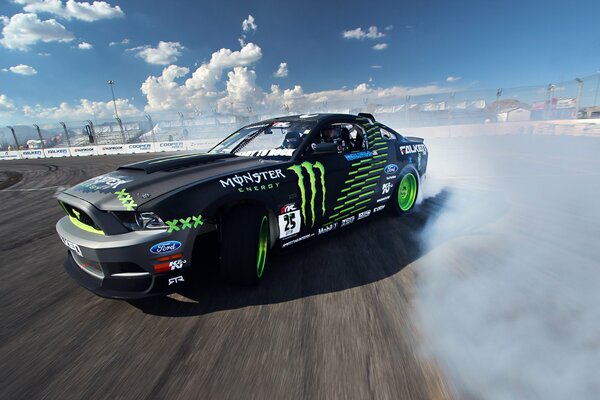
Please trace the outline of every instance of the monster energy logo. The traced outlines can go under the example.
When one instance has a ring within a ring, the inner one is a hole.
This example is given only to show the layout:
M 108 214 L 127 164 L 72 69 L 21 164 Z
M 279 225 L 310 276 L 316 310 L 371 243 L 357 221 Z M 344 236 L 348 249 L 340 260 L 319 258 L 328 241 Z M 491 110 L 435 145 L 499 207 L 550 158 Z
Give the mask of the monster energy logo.
M 312 219 L 312 226 L 314 226 L 315 220 L 315 201 L 317 189 L 317 180 L 315 170 L 320 171 L 320 182 L 322 193 L 322 214 L 324 217 L 325 211 L 325 200 L 326 196 L 325 175 L 325 171 L 324 166 L 319 162 L 312 163 L 306 161 L 299 165 L 293 165 L 287 169 L 295 172 L 298 177 L 298 184 L 301 194 L 301 206 L 303 219 L 305 226 L 307 222 L 306 213 L 306 208 L 307 198 L 303 170 L 305 170 L 308 174 L 311 191 L 310 208 Z

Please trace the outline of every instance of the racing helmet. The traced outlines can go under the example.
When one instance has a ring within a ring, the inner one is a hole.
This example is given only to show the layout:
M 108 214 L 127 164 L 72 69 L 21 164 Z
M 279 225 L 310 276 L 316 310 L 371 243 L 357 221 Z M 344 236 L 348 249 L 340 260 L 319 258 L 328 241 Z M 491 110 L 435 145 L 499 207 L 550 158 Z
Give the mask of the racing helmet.
M 301 136 L 299 132 L 292 131 L 287 133 L 286 134 L 282 144 L 282 147 L 288 149 L 295 149 L 300 145 L 301 141 Z
M 321 135 L 323 139 L 324 142 L 329 143 L 333 143 L 339 141 L 341 137 L 341 133 L 340 132 L 339 127 L 333 126 L 329 126 L 322 129 Z

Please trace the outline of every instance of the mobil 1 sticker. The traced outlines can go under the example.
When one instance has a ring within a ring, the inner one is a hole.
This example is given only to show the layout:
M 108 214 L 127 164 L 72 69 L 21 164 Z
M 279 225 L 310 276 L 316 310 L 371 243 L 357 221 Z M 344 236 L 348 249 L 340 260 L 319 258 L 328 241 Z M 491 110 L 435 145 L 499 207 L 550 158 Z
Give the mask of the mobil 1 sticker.
M 278 220 L 279 224 L 280 238 L 285 238 L 297 234 L 300 230 L 300 210 L 290 212 L 280 215 Z

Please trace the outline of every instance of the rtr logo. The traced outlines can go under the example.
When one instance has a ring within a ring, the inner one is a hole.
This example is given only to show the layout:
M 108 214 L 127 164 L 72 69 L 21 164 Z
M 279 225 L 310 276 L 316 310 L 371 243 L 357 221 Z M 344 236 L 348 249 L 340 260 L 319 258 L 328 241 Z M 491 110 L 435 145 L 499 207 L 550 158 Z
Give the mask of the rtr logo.
M 173 284 L 175 284 L 179 282 L 184 282 L 184 280 L 183 276 L 176 276 L 178 277 L 169 278 L 168 283 L 169 286 Z
M 280 213 L 283 214 L 297 210 L 296 206 L 294 203 L 290 203 L 283 206 Z

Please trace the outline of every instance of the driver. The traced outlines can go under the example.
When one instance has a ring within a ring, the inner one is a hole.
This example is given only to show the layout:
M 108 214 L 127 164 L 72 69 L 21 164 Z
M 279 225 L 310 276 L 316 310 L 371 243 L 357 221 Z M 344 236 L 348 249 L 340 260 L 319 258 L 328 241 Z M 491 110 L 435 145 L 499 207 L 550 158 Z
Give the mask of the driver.
M 301 142 L 301 136 L 299 132 L 297 132 L 291 131 L 286 134 L 281 146 L 281 148 L 288 149 L 296 149 L 299 145 Z
M 322 138 L 324 143 L 337 143 L 341 139 L 341 135 L 339 129 L 336 127 L 332 126 L 328 126 L 323 129 L 321 133 Z

